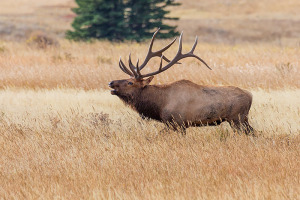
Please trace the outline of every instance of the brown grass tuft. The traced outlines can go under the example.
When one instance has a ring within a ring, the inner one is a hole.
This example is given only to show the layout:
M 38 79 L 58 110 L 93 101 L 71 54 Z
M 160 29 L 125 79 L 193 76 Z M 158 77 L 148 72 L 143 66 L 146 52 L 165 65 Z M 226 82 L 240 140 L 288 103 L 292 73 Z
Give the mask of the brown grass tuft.
M 44 32 L 40 31 L 35 31 L 31 33 L 29 37 L 26 41 L 27 44 L 32 45 L 33 45 L 39 48 L 44 49 L 48 47 L 53 46 L 57 47 L 59 46 L 59 42 L 52 36 L 51 36 Z

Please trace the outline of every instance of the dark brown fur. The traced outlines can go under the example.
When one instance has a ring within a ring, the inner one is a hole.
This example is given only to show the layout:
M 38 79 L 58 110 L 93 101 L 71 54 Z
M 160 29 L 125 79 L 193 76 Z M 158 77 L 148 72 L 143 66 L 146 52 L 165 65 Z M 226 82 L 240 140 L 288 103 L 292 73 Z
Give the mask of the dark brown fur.
M 254 129 L 248 124 L 248 115 L 252 101 L 252 96 L 249 92 L 236 87 L 229 86 L 227 87 L 201 86 L 187 80 L 181 80 L 168 85 L 148 85 L 154 77 L 151 77 L 145 80 L 137 80 L 133 78 L 129 79 L 112 81 L 109 85 L 113 89 L 111 93 L 118 96 L 122 100 L 136 110 L 141 116 L 157 120 L 165 123 L 175 129 L 179 127 L 186 128 L 190 126 L 217 125 L 225 121 L 229 122 L 234 129 L 243 130 L 248 134 Z

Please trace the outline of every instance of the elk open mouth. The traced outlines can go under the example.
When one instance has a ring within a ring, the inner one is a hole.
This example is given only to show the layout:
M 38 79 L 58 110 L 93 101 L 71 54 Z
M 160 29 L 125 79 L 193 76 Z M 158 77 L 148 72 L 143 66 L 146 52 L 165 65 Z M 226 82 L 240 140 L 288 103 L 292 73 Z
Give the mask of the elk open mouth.
M 114 95 L 118 94 L 117 93 L 117 92 L 114 88 L 112 91 L 111 89 L 111 94 Z
M 117 93 L 116 89 L 114 89 L 114 86 L 113 81 L 109 83 L 108 86 L 114 90 L 111 90 L 111 94 L 114 95 L 118 94 Z

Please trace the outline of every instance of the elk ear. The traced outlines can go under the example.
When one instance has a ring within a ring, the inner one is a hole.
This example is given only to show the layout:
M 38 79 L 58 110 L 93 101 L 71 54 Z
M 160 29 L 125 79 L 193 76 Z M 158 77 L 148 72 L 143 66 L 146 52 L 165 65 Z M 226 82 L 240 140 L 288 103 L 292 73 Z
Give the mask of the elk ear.
M 153 80 L 154 76 L 152 76 L 150 77 L 145 80 L 143 80 L 143 86 L 146 86 L 147 85 Z

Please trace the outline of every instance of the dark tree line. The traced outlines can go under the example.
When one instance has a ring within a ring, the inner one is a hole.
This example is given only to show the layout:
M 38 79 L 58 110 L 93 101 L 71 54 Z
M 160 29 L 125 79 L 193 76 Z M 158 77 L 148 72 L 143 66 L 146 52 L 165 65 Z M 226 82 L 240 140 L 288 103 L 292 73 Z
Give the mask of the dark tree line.
M 97 39 L 101 39 L 105 38 L 113 41 L 132 40 L 140 41 L 151 37 L 154 31 L 159 27 L 161 28 L 161 32 L 158 37 L 167 38 L 177 35 L 176 26 L 167 25 L 165 20 L 178 20 L 178 18 L 173 18 L 167 17 L 168 11 L 165 9 L 169 6 L 176 6 L 180 3 L 175 3 L 174 0 L 76 0 L 78 7 L 72 9 L 76 16 L 72 24 L 74 31 L 66 31 L 66 38 L 73 40 L 88 40 L 93 38 Z

